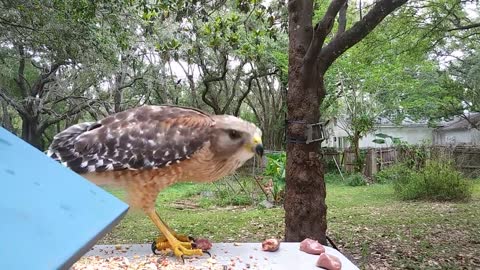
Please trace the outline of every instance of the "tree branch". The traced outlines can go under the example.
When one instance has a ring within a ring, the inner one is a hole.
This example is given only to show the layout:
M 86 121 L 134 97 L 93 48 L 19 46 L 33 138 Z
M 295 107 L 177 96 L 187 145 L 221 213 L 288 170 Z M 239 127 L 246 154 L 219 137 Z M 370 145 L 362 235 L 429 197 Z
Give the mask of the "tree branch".
M 43 133 L 48 127 L 69 117 L 79 113 L 92 105 L 97 102 L 94 100 L 90 100 L 90 101 L 83 105 L 84 106 L 79 106 L 53 119 L 52 119 L 45 121 L 40 125 L 39 130 L 40 133 Z
M 480 126 L 479 128 L 478 123 L 474 123 L 470 118 L 469 116 L 468 116 L 464 113 L 462 113 L 461 116 L 463 118 L 475 129 L 480 130 Z
M 319 70 L 321 74 L 324 74 L 330 65 L 343 53 L 348 49 L 357 43 L 370 33 L 386 16 L 408 1 L 406 0 L 382 0 L 377 2 L 374 6 L 364 17 L 345 32 L 337 36 L 327 45 L 321 50 L 318 58 L 320 65 Z
M 338 20 L 338 28 L 336 33 L 335 36 L 337 36 L 342 33 L 345 32 L 346 28 L 347 20 L 347 16 L 348 0 L 341 8 L 339 12 L 337 22 Z
M 225 114 L 231 103 L 234 99 L 235 98 L 236 88 L 239 80 L 243 72 L 243 68 L 245 64 L 244 60 L 242 59 L 238 67 L 237 66 L 237 70 L 234 81 L 232 85 L 231 90 L 232 90 L 229 97 L 228 98 L 226 103 L 222 110 L 222 114 Z M 227 84 L 226 87 L 228 87 Z
M 62 65 L 65 65 L 69 63 L 65 61 L 61 61 L 53 64 L 52 64 L 48 70 L 44 70 L 33 86 L 31 95 L 34 96 L 38 95 L 42 97 L 44 93 L 43 91 L 46 84 L 55 81 L 53 80 L 55 79 L 50 76 L 55 73 Z
M 248 85 L 247 90 L 243 93 L 241 97 L 240 97 L 234 112 L 234 115 L 237 116 L 239 115 L 239 110 L 240 112 L 241 105 L 245 99 L 251 91 L 252 87 L 252 84 L 253 80 L 263 77 L 277 74 L 278 70 L 278 69 L 273 70 L 275 71 L 266 72 L 259 74 L 254 74 L 248 78 Z
M 348 0 L 332 0 L 326 12 L 321 21 L 318 22 L 314 28 L 313 37 L 309 47 L 305 55 L 304 60 L 305 65 L 310 66 L 315 62 L 321 50 L 326 37 L 330 33 L 333 26 L 335 17 L 339 11 L 345 4 Z
M 5 94 L 6 93 L 5 89 L 0 88 L 0 98 L 2 98 L 4 100 L 11 106 L 16 110 L 23 116 L 27 116 L 27 113 L 23 106 L 22 106 L 14 100 Z
M 21 28 L 33 31 L 35 31 L 37 30 L 31 27 L 14 23 L 6 19 L 0 17 L 0 24 L 1 24 L 17 28 Z
M 466 30 L 474 28 L 476 28 L 480 27 L 480 23 L 475 23 L 468 25 L 460 26 L 453 28 L 447 30 L 448 32 L 460 30 Z
M 17 77 L 15 81 L 20 89 L 24 98 L 28 96 L 29 95 L 28 90 L 26 84 L 27 80 L 26 80 L 24 72 L 25 72 L 25 53 L 24 48 L 21 44 L 18 48 L 20 58 L 19 61 L 19 65 L 17 73 Z
M 207 97 L 207 95 L 210 91 L 210 84 L 211 82 L 220 81 L 224 80 L 228 71 L 227 66 L 228 59 L 226 55 L 223 55 L 222 72 L 220 76 L 215 77 L 205 78 L 203 81 L 204 86 L 205 84 L 205 88 L 202 92 L 202 100 L 208 105 L 213 108 L 215 113 L 218 114 L 222 111 L 221 110 L 218 105 Z M 200 64 L 200 65 L 205 74 L 209 74 L 208 70 L 202 60 Z
M 122 90 L 122 89 L 130 87 L 138 81 L 143 79 L 144 77 L 142 76 L 144 75 L 133 78 L 130 82 L 119 87 L 118 86 L 118 90 Z

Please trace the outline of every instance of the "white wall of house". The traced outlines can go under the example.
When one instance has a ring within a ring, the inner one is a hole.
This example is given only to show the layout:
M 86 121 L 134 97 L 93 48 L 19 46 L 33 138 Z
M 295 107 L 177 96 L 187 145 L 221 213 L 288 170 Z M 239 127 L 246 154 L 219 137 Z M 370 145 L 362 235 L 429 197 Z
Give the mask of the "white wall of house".
M 392 143 L 390 139 L 387 139 L 387 144 L 377 144 L 372 141 L 376 138 L 375 134 L 379 133 L 383 133 L 396 138 L 399 138 L 400 140 L 412 145 L 427 144 L 432 144 L 433 137 L 432 133 L 433 129 L 426 126 L 412 126 L 408 127 L 388 126 L 378 127 L 374 132 L 369 134 L 363 138 L 360 143 L 360 147 L 383 147 L 391 145 Z
M 377 127 L 377 129 L 360 140 L 360 148 L 373 147 L 383 147 L 391 145 L 391 140 L 387 139 L 387 144 L 377 144 L 373 142 L 376 133 L 383 133 L 400 139 L 410 144 L 432 144 L 433 138 L 433 134 L 432 136 L 433 129 L 423 125 L 416 126 L 385 126 Z M 345 148 L 349 147 L 348 134 L 338 126 L 334 125 L 332 120 L 326 127 L 326 131 L 328 135 L 328 139 L 322 143 L 322 146 L 330 147 Z
M 450 145 L 467 144 L 480 145 L 480 131 L 473 129 L 465 130 L 467 129 L 445 130 L 440 130 L 442 129 L 433 131 L 434 144 L 439 145 Z

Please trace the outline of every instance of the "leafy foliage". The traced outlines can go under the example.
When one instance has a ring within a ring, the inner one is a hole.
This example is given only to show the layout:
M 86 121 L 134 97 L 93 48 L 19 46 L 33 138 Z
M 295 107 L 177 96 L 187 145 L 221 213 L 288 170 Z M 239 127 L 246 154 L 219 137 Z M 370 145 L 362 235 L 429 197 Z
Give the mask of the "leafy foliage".
M 410 179 L 412 176 L 413 170 L 408 166 L 404 163 L 397 163 L 382 170 L 378 172 L 374 175 L 374 179 L 376 183 L 383 184 L 387 184 L 397 182 L 402 180 L 400 179 Z
M 425 200 L 442 201 L 465 200 L 471 198 L 472 188 L 472 184 L 471 180 L 465 179 L 455 168 L 451 162 L 436 160 L 430 160 L 426 166 L 418 171 L 414 171 L 405 166 L 400 169 L 400 174 L 398 169 L 390 171 L 390 180 L 393 180 L 395 193 L 403 200 Z
M 271 177 L 273 185 L 271 191 L 274 202 L 278 203 L 283 201 L 283 198 L 285 190 L 285 179 L 286 159 L 286 155 L 286 152 L 276 153 L 268 154 L 267 157 L 268 161 L 265 170 L 264 175 Z
M 367 183 L 365 177 L 360 173 L 354 173 L 348 175 L 345 180 L 346 185 L 355 187 L 358 186 L 365 186 Z

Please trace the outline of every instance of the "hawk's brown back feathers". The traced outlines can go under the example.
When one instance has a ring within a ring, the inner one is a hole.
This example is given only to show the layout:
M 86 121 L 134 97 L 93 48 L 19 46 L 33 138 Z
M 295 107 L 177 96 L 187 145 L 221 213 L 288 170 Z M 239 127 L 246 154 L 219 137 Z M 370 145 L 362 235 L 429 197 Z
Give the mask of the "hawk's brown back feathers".
M 49 155 L 78 173 L 97 172 L 128 169 L 133 170 L 162 168 L 189 158 L 194 153 L 201 148 L 207 139 L 209 134 L 208 130 L 215 122 L 209 115 L 193 109 L 170 106 L 144 106 L 115 114 L 96 122 L 78 124 L 70 127 L 55 136 L 49 150 Z

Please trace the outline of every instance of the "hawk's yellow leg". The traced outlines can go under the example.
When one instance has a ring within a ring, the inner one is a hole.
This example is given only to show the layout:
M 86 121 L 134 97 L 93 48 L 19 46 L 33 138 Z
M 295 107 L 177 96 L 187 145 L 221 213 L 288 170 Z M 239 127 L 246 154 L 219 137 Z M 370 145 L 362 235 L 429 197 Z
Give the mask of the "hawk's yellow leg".
M 192 249 L 191 242 L 181 242 L 169 231 L 168 227 L 164 224 L 155 210 L 152 210 L 147 213 L 150 218 L 167 240 L 171 248 L 176 256 L 179 257 L 197 255 L 203 255 L 202 249 Z
M 160 220 L 165 226 L 169 232 L 173 234 L 179 241 L 184 242 L 191 242 L 192 240 L 192 239 L 185 235 L 179 234 L 177 233 L 172 229 L 160 218 L 158 214 L 157 215 Z M 156 241 L 156 243 L 166 242 L 168 241 L 166 237 L 162 235 L 163 236 L 158 237 Z M 161 250 L 160 248 L 157 250 Z

